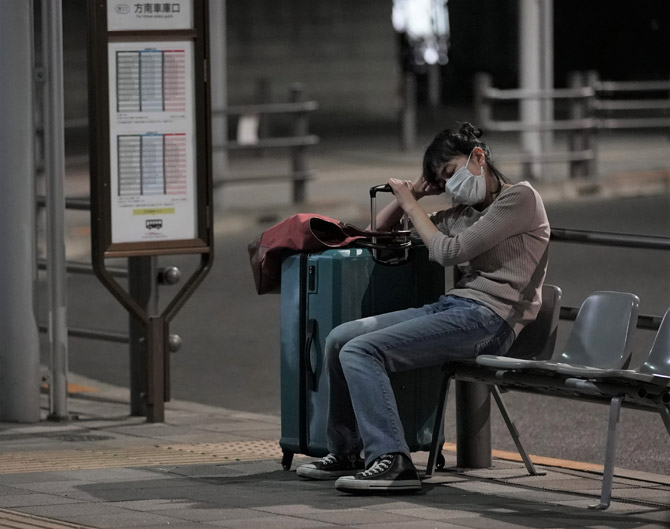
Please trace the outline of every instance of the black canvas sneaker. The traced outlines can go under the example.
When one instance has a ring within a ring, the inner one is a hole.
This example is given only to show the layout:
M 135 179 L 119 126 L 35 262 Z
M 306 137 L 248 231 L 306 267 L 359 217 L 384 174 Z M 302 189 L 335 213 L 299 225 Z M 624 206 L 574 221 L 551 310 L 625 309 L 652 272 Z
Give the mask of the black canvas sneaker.
M 410 458 L 401 453 L 383 455 L 376 459 L 370 468 L 353 476 L 341 477 L 335 482 L 335 488 L 340 491 L 354 493 L 377 491 L 395 491 L 399 492 L 418 491 L 422 488 L 420 477 Z
M 330 454 L 317 461 L 299 466 L 296 471 L 296 474 L 301 477 L 318 480 L 333 480 L 343 476 L 352 476 L 365 468 L 364 462 L 360 457 L 352 455 L 341 455 Z

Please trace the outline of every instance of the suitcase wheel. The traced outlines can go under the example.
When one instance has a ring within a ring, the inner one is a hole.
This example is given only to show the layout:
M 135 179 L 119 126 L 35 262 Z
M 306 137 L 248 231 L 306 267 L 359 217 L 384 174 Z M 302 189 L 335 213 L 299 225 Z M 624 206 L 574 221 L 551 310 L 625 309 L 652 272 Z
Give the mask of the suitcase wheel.
M 437 456 L 435 465 L 435 469 L 439 471 L 444 469 L 446 463 L 444 455 L 440 452 Z
M 283 450 L 283 456 L 281 462 L 282 467 L 285 471 L 289 471 L 291 467 L 294 454 L 294 453 L 288 450 Z M 444 457 L 443 459 L 443 466 L 444 464 Z

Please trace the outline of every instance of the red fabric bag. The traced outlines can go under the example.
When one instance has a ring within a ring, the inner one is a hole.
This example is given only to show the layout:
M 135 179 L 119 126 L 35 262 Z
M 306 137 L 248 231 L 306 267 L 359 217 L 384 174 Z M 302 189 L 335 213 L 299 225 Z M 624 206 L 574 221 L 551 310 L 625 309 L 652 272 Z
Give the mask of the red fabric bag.
M 322 215 L 306 213 L 298 213 L 269 228 L 250 243 L 248 249 L 253 276 L 258 294 L 279 292 L 281 280 L 281 263 L 283 251 L 311 251 L 330 248 L 345 247 L 357 240 L 372 234 L 356 227 Z

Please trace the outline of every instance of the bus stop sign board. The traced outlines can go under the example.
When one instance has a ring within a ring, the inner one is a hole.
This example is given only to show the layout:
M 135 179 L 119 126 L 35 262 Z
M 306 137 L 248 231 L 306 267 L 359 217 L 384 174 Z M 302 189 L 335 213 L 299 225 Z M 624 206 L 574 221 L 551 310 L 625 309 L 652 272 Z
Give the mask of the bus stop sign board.
M 209 100 L 206 81 L 206 32 L 204 2 L 196 0 L 174 0 L 170 2 L 143 3 L 120 0 L 95 1 L 92 8 L 91 49 L 91 111 L 94 143 L 92 181 L 92 207 L 97 213 L 93 227 L 94 237 L 105 257 L 207 252 L 210 245 L 209 212 L 211 190 L 211 173 L 209 165 Z
M 208 35 L 207 0 L 174 0 L 167 2 L 134 2 L 127 0 L 94 0 L 86 3 L 89 11 L 89 102 L 91 198 L 92 264 L 98 278 L 129 312 L 146 326 L 147 362 L 146 404 L 148 421 L 163 421 L 163 403 L 168 397 L 167 324 L 209 270 L 212 257 L 212 194 L 210 101 L 208 79 Z M 155 259 L 157 255 L 200 254 L 200 265 L 160 314 L 151 314 L 111 276 L 105 267 L 106 258 Z

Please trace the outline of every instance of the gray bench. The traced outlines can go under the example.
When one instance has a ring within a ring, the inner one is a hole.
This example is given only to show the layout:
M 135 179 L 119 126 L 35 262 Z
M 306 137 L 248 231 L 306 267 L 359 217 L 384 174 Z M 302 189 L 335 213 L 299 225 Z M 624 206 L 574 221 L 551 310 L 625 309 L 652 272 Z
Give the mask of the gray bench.
M 501 396 L 501 389 L 578 399 L 607 404 L 610 408 L 602 487 L 600 501 L 589 508 L 604 510 L 610 506 L 618 420 L 621 406 L 659 413 L 670 435 L 670 308 L 666 313 L 657 332 L 653 345 L 644 362 L 635 369 L 627 369 L 632 355 L 632 339 L 637 324 L 639 300 L 634 294 L 615 292 L 594 292 L 582 303 L 565 345 L 561 350 L 554 351 L 562 291 L 557 287 L 546 284 L 543 288 L 543 304 L 537 319 L 523 330 L 506 356 L 481 355 L 474 363 L 452 363 L 444 366 L 445 373 L 441 390 L 426 477 L 432 476 L 438 451 L 437 434 L 441 429 L 450 379 L 487 383 L 529 474 L 540 475 L 526 452 Z

